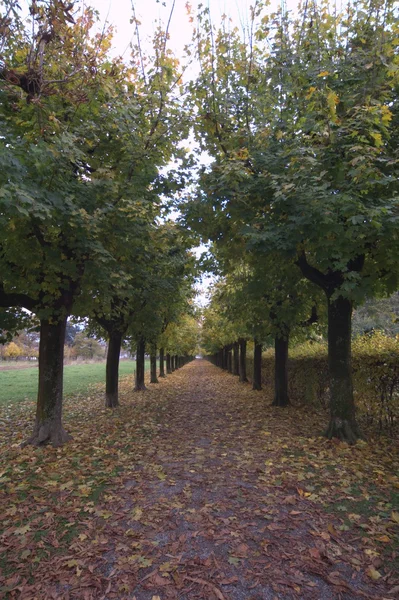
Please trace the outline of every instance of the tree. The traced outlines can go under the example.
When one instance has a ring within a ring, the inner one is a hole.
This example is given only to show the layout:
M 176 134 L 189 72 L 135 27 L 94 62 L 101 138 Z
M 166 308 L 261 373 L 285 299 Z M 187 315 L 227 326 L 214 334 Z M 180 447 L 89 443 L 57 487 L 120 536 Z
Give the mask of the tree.
M 5 359 L 16 359 L 22 355 L 22 351 L 20 347 L 14 342 L 10 342 L 6 347 L 3 355 Z
M 76 335 L 73 347 L 75 351 L 77 357 L 81 357 L 85 359 L 95 359 L 104 358 L 105 350 L 104 346 L 100 344 L 100 342 L 92 337 L 87 336 L 85 332 L 81 332 Z
M 391 1 L 366 0 L 348 5 L 346 14 L 339 15 L 331 12 L 328 4 L 306 3 L 294 19 L 283 12 L 273 15 L 267 14 L 259 2 L 252 14 L 249 42 L 245 43 L 236 32 L 223 29 L 215 34 L 207 16 L 201 15 L 198 45 L 202 61 L 202 71 L 194 90 L 199 116 L 198 136 L 215 157 L 212 182 L 219 208 L 212 220 L 219 221 L 223 211 L 226 215 L 219 239 L 241 230 L 260 260 L 268 254 L 278 253 L 283 261 L 295 262 L 303 276 L 322 289 L 327 297 L 329 329 L 329 360 L 331 380 L 331 419 L 325 434 L 354 442 L 358 436 L 351 380 L 350 347 L 352 306 L 380 289 L 393 290 L 397 285 L 397 262 L 395 258 L 398 241 L 397 185 L 398 59 L 395 53 L 395 38 L 398 21 Z M 198 199 L 195 210 L 204 211 Z
M 125 231 L 130 228 L 130 240 L 137 233 L 136 245 L 140 245 L 140 221 L 148 222 L 148 214 L 156 215 L 159 201 L 153 206 L 154 195 L 162 189 L 159 168 L 168 162 L 172 154 L 179 155 L 176 139 L 181 133 L 177 126 L 179 105 L 175 92 L 178 88 L 177 62 L 166 47 L 167 33 L 156 31 L 153 56 L 146 58 L 138 47 L 134 50 L 131 69 L 108 56 L 111 38 L 109 31 L 90 39 L 90 30 L 95 20 L 92 9 L 84 9 L 76 20 L 71 13 L 73 6 L 53 1 L 30 3 L 31 27 L 29 32 L 19 17 L 18 4 L 8 3 L 11 35 L 3 30 L 4 61 L 0 70 L 2 110 L 8 126 L 1 141 L 0 163 L 2 167 L 1 215 L 4 237 L 0 240 L 2 275 L 0 306 L 23 306 L 36 313 L 41 321 L 38 406 L 34 433 L 29 441 L 34 444 L 51 443 L 58 445 L 69 439 L 61 424 L 62 402 L 62 368 L 66 318 L 72 313 L 82 316 L 90 314 L 94 298 L 101 294 L 104 304 L 111 304 L 117 288 L 117 301 L 127 272 L 119 265 L 125 259 L 121 249 L 126 242 Z M 143 66 L 148 60 L 148 74 Z

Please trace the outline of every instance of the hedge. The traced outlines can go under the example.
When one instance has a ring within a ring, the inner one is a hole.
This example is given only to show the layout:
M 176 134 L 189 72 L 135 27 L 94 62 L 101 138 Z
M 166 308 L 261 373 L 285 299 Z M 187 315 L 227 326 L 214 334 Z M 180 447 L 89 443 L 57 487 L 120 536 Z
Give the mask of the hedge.
M 393 434 L 399 423 L 399 337 L 391 338 L 380 332 L 357 337 L 352 343 L 353 385 L 359 420 Z M 329 397 L 329 383 L 327 349 L 327 344 L 307 342 L 290 349 L 289 364 L 289 396 L 292 404 L 309 404 L 328 409 Z M 268 349 L 262 356 L 262 383 L 266 386 L 274 386 L 274 362 L 273 349 Z M 248 376 L 251 378 L 253 362 L 250 357 L 247 361 Z

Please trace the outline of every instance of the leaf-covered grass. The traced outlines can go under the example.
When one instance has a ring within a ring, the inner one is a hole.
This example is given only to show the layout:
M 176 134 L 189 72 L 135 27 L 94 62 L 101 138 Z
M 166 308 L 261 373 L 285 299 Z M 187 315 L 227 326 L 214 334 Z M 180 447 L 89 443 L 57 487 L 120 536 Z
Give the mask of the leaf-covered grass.
M 140 393 L 133 393 L 130 381 L 121 385 L 121 407 L 113 412 L 103 408 L 102 389 L 68 399 L 64 424 L 74 439 L 62 448 L 21 448 L 18 444 L 28 436 L 32 425 L 32 403 L 15 404 L 0 421 L 1 458 L 0 465 L 2 532 L 0 538 L 0 567 L 3 573 L 0 591 L 6 598 L 62 597 L 90 599 L 132 597 L 188 600 L 194 597 L 223 600 L 234 598 L 351 599 L 358 597 L 378 599 L 395 597 L 399 584 L 397 567 L 399 522 L 399 459 L 392 442 L 379 437 L 352 446 L 318 437 L 327 415 L 293 407 L 286 409 L 271 408 L 271 390 L 257 392 L 204 361 L 196 361 Z
M 0 405 L 27 400 L 35 400 L 37 396 L 38 372 L 37 368 L 28 368 L 24 369 L 0 370 Z M 81 394 L 87 391 L 91 385 L 105 382 L 105 362 L 98 363 L 65 365 L 64 370 L 64 391 L 66 396 L 77 394 Z M 135 361 L 126 360 L 120 362 L 120 377 L 132 375 L 135 369 Z M 150 361 L 146 360 L 146 370 L 148 370 L 150 365 Z

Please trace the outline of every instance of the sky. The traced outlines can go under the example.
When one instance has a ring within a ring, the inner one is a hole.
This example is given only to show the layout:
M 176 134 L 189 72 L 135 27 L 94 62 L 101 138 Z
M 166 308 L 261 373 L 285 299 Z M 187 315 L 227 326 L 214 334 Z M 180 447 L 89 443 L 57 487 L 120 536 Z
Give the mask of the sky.
M 157 25 L 161 23 L 164 28 L 169 19 L 174 4 L 174 9 L 171 17 L 169 30 L 170 36 L 169 46 L 179 58 L 183 55 L 185 46 L 191 43 L 193 25 L 190 21 L 186 6 L 187 0 L 134 0 L 134 5 L 136 17 L 140 22 L 140 35 L 141 41 L 145 46 L 145 40 L 150 39 Z M 135 41 L 135 28 L 130 22 L 132 14 L 132 0 L 87 0 L 87 4 L 95 8 L 99 11 L 102 26 L 106 21 L 115 27 L 113 43 L 113 51 L 116 56 L 121 56 L 128 60 L 130 52 L 130 43 Z M 216 26 L 220 23 L 222 15 L 228 15 L 238 27 L 244 28 L 248 21 L 249 9 L 255 0 L 203 0 L 203 5 L 209 5 L 213 21 Z M 214 278 L 205 276 L 198 286 L 198 293 L 196 301 L 199 305 L 207 305 L 207 293 Z M 294 8 L 298 0 L 286 0 L 286 8 Z M 200 0 L 191 0 L 194 15 Z M 204 250 L 205 246 L 193 249 L 198 257 Z M 271 0 L 272 5 L 278 6 L 281 0 Z
M 173 4 L 174 8 L 170 26 L 170 47 L 181 57 L 185 45 L 190 43 L 193 27 L 190 23 L 186 7 L 188 0 L 138 0 L 134 0 L 136 16 L 141 23 L 141 33 L 143 38 L 151 35 L 154 30 L 154 25 L 157 20 L 163 23 L 167 23 Z M 116 27 L 116 33 L 114 41 L 115 50 L 118 55 L 128 55 L 130 42 L 134 37 L 134 27 L 129 23 L 132 13 L 132 0 L 87 0 L 87 4 L 91 5 L 99 11 L 102 22 L 107 20 Z M 254 0 L 202 0 L 204 6 L 209 5 L 213 19 L 216 25 L 221 21 L 221 15 L 226 14 L 239 26 L 245 26 L 250 7 L 254 4 Z M 286 8 L 295 8 L 299 0 L 285 0 Z M 194 12 L 200 0 L 189 0 Z M 281 0 L 271 0 L 271 7 L 280 5 Z

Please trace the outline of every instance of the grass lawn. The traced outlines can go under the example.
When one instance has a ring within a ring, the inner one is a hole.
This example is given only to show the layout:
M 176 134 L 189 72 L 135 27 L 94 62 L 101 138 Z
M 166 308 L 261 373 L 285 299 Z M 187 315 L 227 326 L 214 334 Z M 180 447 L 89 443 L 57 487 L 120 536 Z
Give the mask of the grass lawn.
M 21 401 L 26 399 L 31 400 L 35 400 L 37 396 L 38 374 L 38 368 L 25 368 L 27 369 L 9 370 L 0 370 L 0 405 Z M 70 395 L 85 392 L 90 385 L 105 382 L 105 362 L 100 363 L 68 365 L 64 367 L 64 395 Z M 121 377 L 132 375 L 135 369 L 135 361 L 121 361 L 119 373 Z M 146 360 L 146 370 L 149 370 L 150 361 Z

